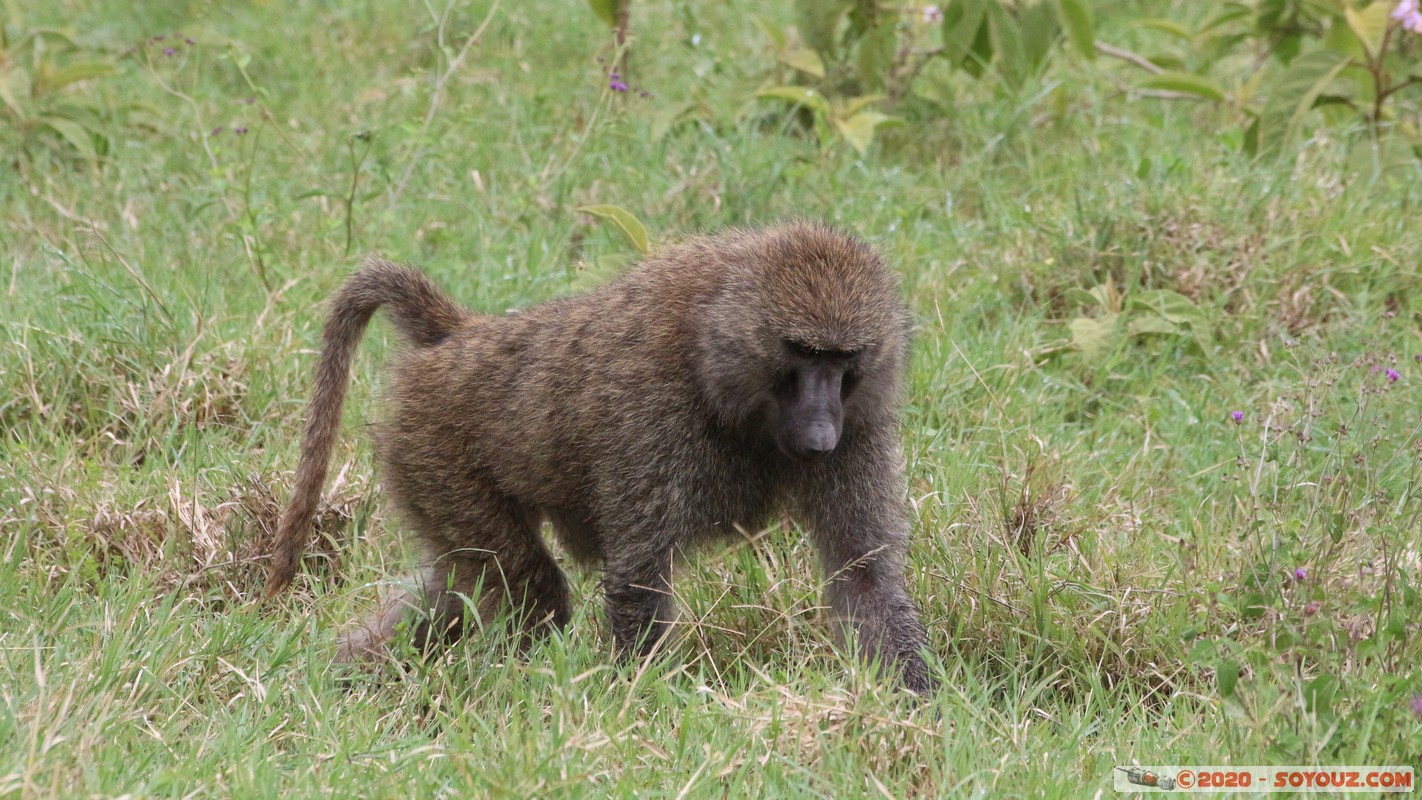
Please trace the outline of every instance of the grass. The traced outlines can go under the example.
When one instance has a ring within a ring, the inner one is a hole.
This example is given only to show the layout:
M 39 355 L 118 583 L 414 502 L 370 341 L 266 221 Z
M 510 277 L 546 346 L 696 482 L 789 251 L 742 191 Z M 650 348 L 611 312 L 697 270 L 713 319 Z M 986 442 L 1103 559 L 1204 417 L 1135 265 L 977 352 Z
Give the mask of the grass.
M 8 16 L 11 27 L 70 26 L 82 51 L 116 57 L 116 73 L 73 88 L 97 107 L 107 149 L 92 163 L 43 130 L 0 128 L 7 156 L 0 201 L 0 549 L 0 796 L 1108 796 L 1115 764 L 1422 764 L 1419 501 L 1422 295 L 1418 162 L 1393 160 L 1363 132 L 1339 125 L 1314 129 L 1293 159 L 1249 160 L 1227 109 L 1122 94 L 1124 64 L 1082 62 L 1061 51 L 1020 92 L 956 75 L 951 108 L 911 98 L 864 159 L 842 143 L 824 146 L 756 88 L 786 78 L 755 15 L 788 25 L 788 5 L 637 3 L 629 94 L 606 90 L 611 37 L 580 5 L 454 3 L 447 8 L 393 3 L 114 4 L 67 0 Z M 916 704 L 835 650 L 818 618 L 819 581 L 808 546 L 792 526 L 701 555 L 678 583 L 685 629 L 670 657 L 635 670 L 612 666 L 593 574 L 576 578 L 580 610 L 570 630 L 520 659 L 491 631 L 406 671 L 331 671 L 334 632 L 403 571 L 402 535 L 379 496 L 365 424 L 375 412 L 389 330 L 377 324 L 364 345 L 322 524 L 335 557 L 274 609 L 254 606 L 262 544 L 290 480 L 323 299 L 368 251 L 419 263 L 469 306 L 495 313 L 568 293 L 627 264 L 631 248 L 616 230 L 574 210 L 598 202 L 631 209 L 658 239 L 799 215 L 835 221 L 875 241 L 901 271 L 917 324 L 906 431 L 915 535 L 908 582 L 925 609 L 944 689 Z M 1190 3 L 1135 2 L 1102 17 L 1102 37 L 1125 47 L 1151 47 L 1134 14 L 1192 14 Z

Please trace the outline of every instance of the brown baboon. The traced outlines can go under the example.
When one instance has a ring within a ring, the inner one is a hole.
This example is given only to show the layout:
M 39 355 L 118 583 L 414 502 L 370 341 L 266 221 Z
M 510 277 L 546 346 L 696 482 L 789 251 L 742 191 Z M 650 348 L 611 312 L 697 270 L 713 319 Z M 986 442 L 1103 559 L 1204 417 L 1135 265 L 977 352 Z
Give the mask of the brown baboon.
M 281 519 L 266 591 L 269 597 L 288 586 L 299 566 L 340 418 L 352 354 L 372 313 L 384 305 L 410 346 L 397 360 L 376 442 L 385 484 L 425 555 L 414 586 L 343 642 L 345 657 L 381 654 L 404 619 L 421 645 L 460 635 L 468 596 L 482 615 L 501 602 L 513 604 L 525 635 L 568 623 L 571 615 L 568 585 L 539 534 L 544 519 L 576 560 L 602 564 L 607 614 L 618 654 L 648 655 L 665 634 L 674 614 L 670 586 L 674 558 L 704 541 L 761 525 L 777 507 L 788 510 L 809 529 L 827 579 L 828 600 L 840 627 L 848 627 L 863 654 L 890 662 L 909 689 L 925 693 L 933 684 L 922 656 L 926 635 L 903 582 L 908 528 L 899 417 L 909 327 L 894 277 L 868 245 L 825 226 L 801 223 L 699 238 L 668 248 L 600 290 L 504 316 L 477 315 L 458 306 L 419 271 L 373 258 L 335 294 L 326 327 L 293 496 Z

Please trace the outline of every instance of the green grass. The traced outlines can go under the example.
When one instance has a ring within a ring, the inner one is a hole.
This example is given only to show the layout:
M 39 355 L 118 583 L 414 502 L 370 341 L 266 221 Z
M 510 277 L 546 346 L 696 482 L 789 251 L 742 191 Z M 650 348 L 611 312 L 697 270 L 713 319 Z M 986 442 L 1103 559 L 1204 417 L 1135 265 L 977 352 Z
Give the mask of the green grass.
M 0 598 L 0 797 L 66 796 L 1110 796 L 1111 767 L 1123 764 L 1422 764 L 1421 595 L 1422 368 L 1421 171 L 1347 126 L 1314 129 L 1293 158 L 1253 162 L 1238 150 L 1238 122 L 1226 109 L 1122 94 L 1128 66 L 1056 53 L 1021 92 L 956 75 L 951 109 L 912 98 L 863 160 L 841 143 L 825 147 L 757 87 L 787 79 L 755 14 L 786 25 L 789 4 L 637 2 L 630 94 L 606 92 L 607 31 L 578 3 L 456 3 L 445 20 L 411 3 L 117 4 L 60 0 L 8 25 L 68 25 L 86 52 L 119 56 L 116 74 L 74 88 L 100 110 L 108 153 L 92 164 L 43 131 L 0 125 Z M 379 495 L 365 423 L 374 416 L 389 329 L 375 325 L 362 350 L 323 525 L 343 542 L 338 563 L 271 608 L 256 607 L 260 548 L 290 480 L 323 299 L 368 251 L 419 263 L 468 305 L 493 313 L 569 293 L 628 262 L 630 246 L 575 208 L 609 202 L 633 211 L 658 239 L 800 215 L 835 221 L 876 242 L 902 272 L 917 324 L 906 431 L 915 536 L 908 582 L 924 608 L 944 689 L 916 704 L 837 651 L 819 620 L 812 552 L 793 526 L 701 555 L 678 582 L 685 629 L 669 657 L 638 670 L 612 666 L 593 574 L 576 578 L 580 609 L 571 630 L 519 658 L 500 635 L 484 632 L 409 670 L 331 671 L 334 634 L 405 568 L 402 534 Z M 1148 50 L 1135 15 L 1192 13 L 1190 3 L 1131 2 L 1101 16 L 1104 39 Z M 1068 348 L 1072 332 L 1116 312 L 1120 327 L 1089 354 Z M 1182 297 L 1188 322 L 1172 322 L 1148 307 L 1161 289 Z M 456 69 L 448 61 L 487 18 L 488 26 Z

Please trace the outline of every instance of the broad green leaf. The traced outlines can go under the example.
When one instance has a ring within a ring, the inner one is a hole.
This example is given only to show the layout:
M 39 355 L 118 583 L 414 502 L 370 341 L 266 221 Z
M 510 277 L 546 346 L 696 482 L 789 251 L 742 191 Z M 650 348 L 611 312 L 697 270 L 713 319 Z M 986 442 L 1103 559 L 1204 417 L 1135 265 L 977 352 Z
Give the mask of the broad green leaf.
M 1187 42 L 1192 41 L 1194 37 L 1193 33 L 1183 25 L 1172 20 L 1161 18 L 1147 18 L 1140 20 L 1136 23 L 1139 27 L 1166 33 Z
M 597 17 L 610 27 L 616 24 L 616 12 L 619 5 L 623 0 L 587 0 L 589 7 Z
M 789 52 L 781 56 L 779 60 L 789 66 L 806 73 L 816 78 L 823 79 L 826 73 L 824 63 L 819 53 L 812 49 L 806 48 L 801 48 Z
M 1030 64 L 1028 55 L 1024 49 L 1022 30 L 1017 21 L 1000 5 L 994 3 L 989 5 L 987 13 L 989 36 L 995 61 L 998 71 L 1009 85 L 1015 88 L 1020 87 L 1030 72 Z
M 777 51 L 787 49 L 790 43 L 787 31 L 775 22 L 764 17 L 758 15 L 753 18 L 757 25 L 767 36 Z
M 1340 688 L 1340 681 L 1335 675 L 1325 673 L 1317 676 L 1304 685 L 1304 697 L 1308 710 L 1320 717 L 1329 717 L 1333 715 L 1332 707 Z
M 876 130 L 883 125 L 902 124 L 899 119 L 874 111 L 863 111 L 846 119 L 836 118 L 832 121 L 839 132 L 856 150 L 861 156 L 865 155 L 873 140 Z
M 1084 58 L 1091 60 L 1096 57 L 1095 38 L 1095 25 L 1090 5 L 1086 0 L 1056 0 L 1055 8 L 1059 23 L 1066 32 L 1067 38 Z
M 627 238 L 639 252 L 644 254 L 650 251 L 649 239 L 645 226 L 630 212 L 620 206 L 608 204 L 601 204 L 588 206 L 578 207 L 577 211 L 595 216 L 613 223 Z
M 111 64 L 99 61 L 77 61 L 52 70 L 41 70 L 38 76 L 36 92 L 38 94 L 60 90 L 72 84 L 88 79 L 106 76 L 115 72 Z
M 886 24 L 876 24 L 865 31 L 857 43 L 855 51 L 855 59 L 856 71 L 862 87 L 872 90 L 881 89 L 893 65 L 896 54 L 897 39 L 893 26 Z
M 842 18 L 852 5 L 852 0 L 795 0 L 796 25 L 801 37 L 809 46 L 828 58 L 833 59 L 837 49 L 836 45 L 838 29 Z
M 1068 326 L 1074 347 L 1088 357 L 1094 358 L 1106 352 L 1116 343 L 1118 315 L 1109 314 L 1099 318 L 1080 317 L 1071 321 Z
M 1069 305 L 1083 309 L 1095 308 L 1100 306 L 1101 302 L 1098 296 L 1087 290 L 1076 287 L 1066 289 L 1062 296 L 1063 301 Z
M 1019 4 L 1016 16 L 1020 33 L 1024 69 L 1023 78 L 1037 74 L 1055 45 L 1062 29 L 1057 15 L 1052 4 L 1048 2 Z
M 774 86 L 756 92 L 756 97 L 765 97 L 781 99 L 807 107 L 817 114 L 828 115 L 831 109 L 829 103 L 824 96 L 813 89 L 795 86 Z
M 1162 317 L 1151 315 L 1145 315 L 1132 318 L 1127 325 L 1127 334 L 1133 337 L 1148 334 L 1175 334 L 1180 331 L 1175 324 Z
M 992 0 L 955 0 L 946 6 L 943 12 L 942 34 L 944 57 L 951 63 L 960 65 L 969 60 L 974 52 L 980 33 L 986 24 L 988 4 Z
M 43 116 L 37 120 L 38 123 L 53 130 L 77 149 L 86 158 L 95 159 L 97 155 L 90 132 L 83 126 L 72 120 L 48 116 Z
M 886 98 L 882 95 L 876 95 L 866 95 L 850 99 L 840 108 L 838 116 L 844 117 L 851 116 L 862 110 L 868 105 L 878 102 Z
M 1357 37 L 1370 56 L 1376 58 L 1383 46 L 1390 20 L 1390 13 L 1395 3 L 1376 1 L 1357 11 L 1349 5 L 1344 5 L 1344 15 L 1348 26 Z
M 1193 73 L 1169 71 L 1147 77 L 1138 83 L 1139 88 L 1175 91 L 1219 102 L 1224 100 L 1226 95 L 1225 90 L 1216 83 L 1207 78 Z
M 1225 659 L 1218 662 L 1216 666 L 1216 679 L 1218 695 L 1222 698 L 1228 698 L 1233 695 L 1238 681 L 1240 669 L 1238 662 L 1229 659 Z
M 31 95 L 31 83 L 29 73 L 21 67 L 13 65 L 0 71 L 0 100 L 13 113 L 22 120 L 28 119 L 30 115 L 29 102 Z
M 1298 134 L 1304 118 L 1314 106 L 1320 96 L 1353 61 L 1349 57 L 1335 52 L 1321 50 L 1302 55 L 1267 88 L 1269 95 L 1261 114 L 1259 136 L 1261 150 L 1276 150 L 1286 142 L 1292 142 Z
M 1204 312 L 1187 297 L 1171 290 L 1160 289 L 1140 292 L 1132 295 L 1129 304 L 1131 308 L 1151 311 L 1171 322 L 1182 323 L 1205 322 L 1206 318 Z

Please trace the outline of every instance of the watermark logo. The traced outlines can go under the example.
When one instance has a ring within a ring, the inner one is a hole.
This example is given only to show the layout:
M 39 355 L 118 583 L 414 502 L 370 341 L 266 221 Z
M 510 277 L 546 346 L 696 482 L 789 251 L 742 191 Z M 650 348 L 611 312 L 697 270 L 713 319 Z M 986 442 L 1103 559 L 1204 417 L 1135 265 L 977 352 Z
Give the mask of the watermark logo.
M 1267 793 L 1271 792 L 1324 793 L 1364 791 L 1372 793 L 1412 793 L 1414 784 L 1414 767 L 1408 766 L 1175 766 L 1117 766 L 1113 772 L 1114 789 L 1124 792 L 1197 792 L 1220 793 L 1236 792 Z

